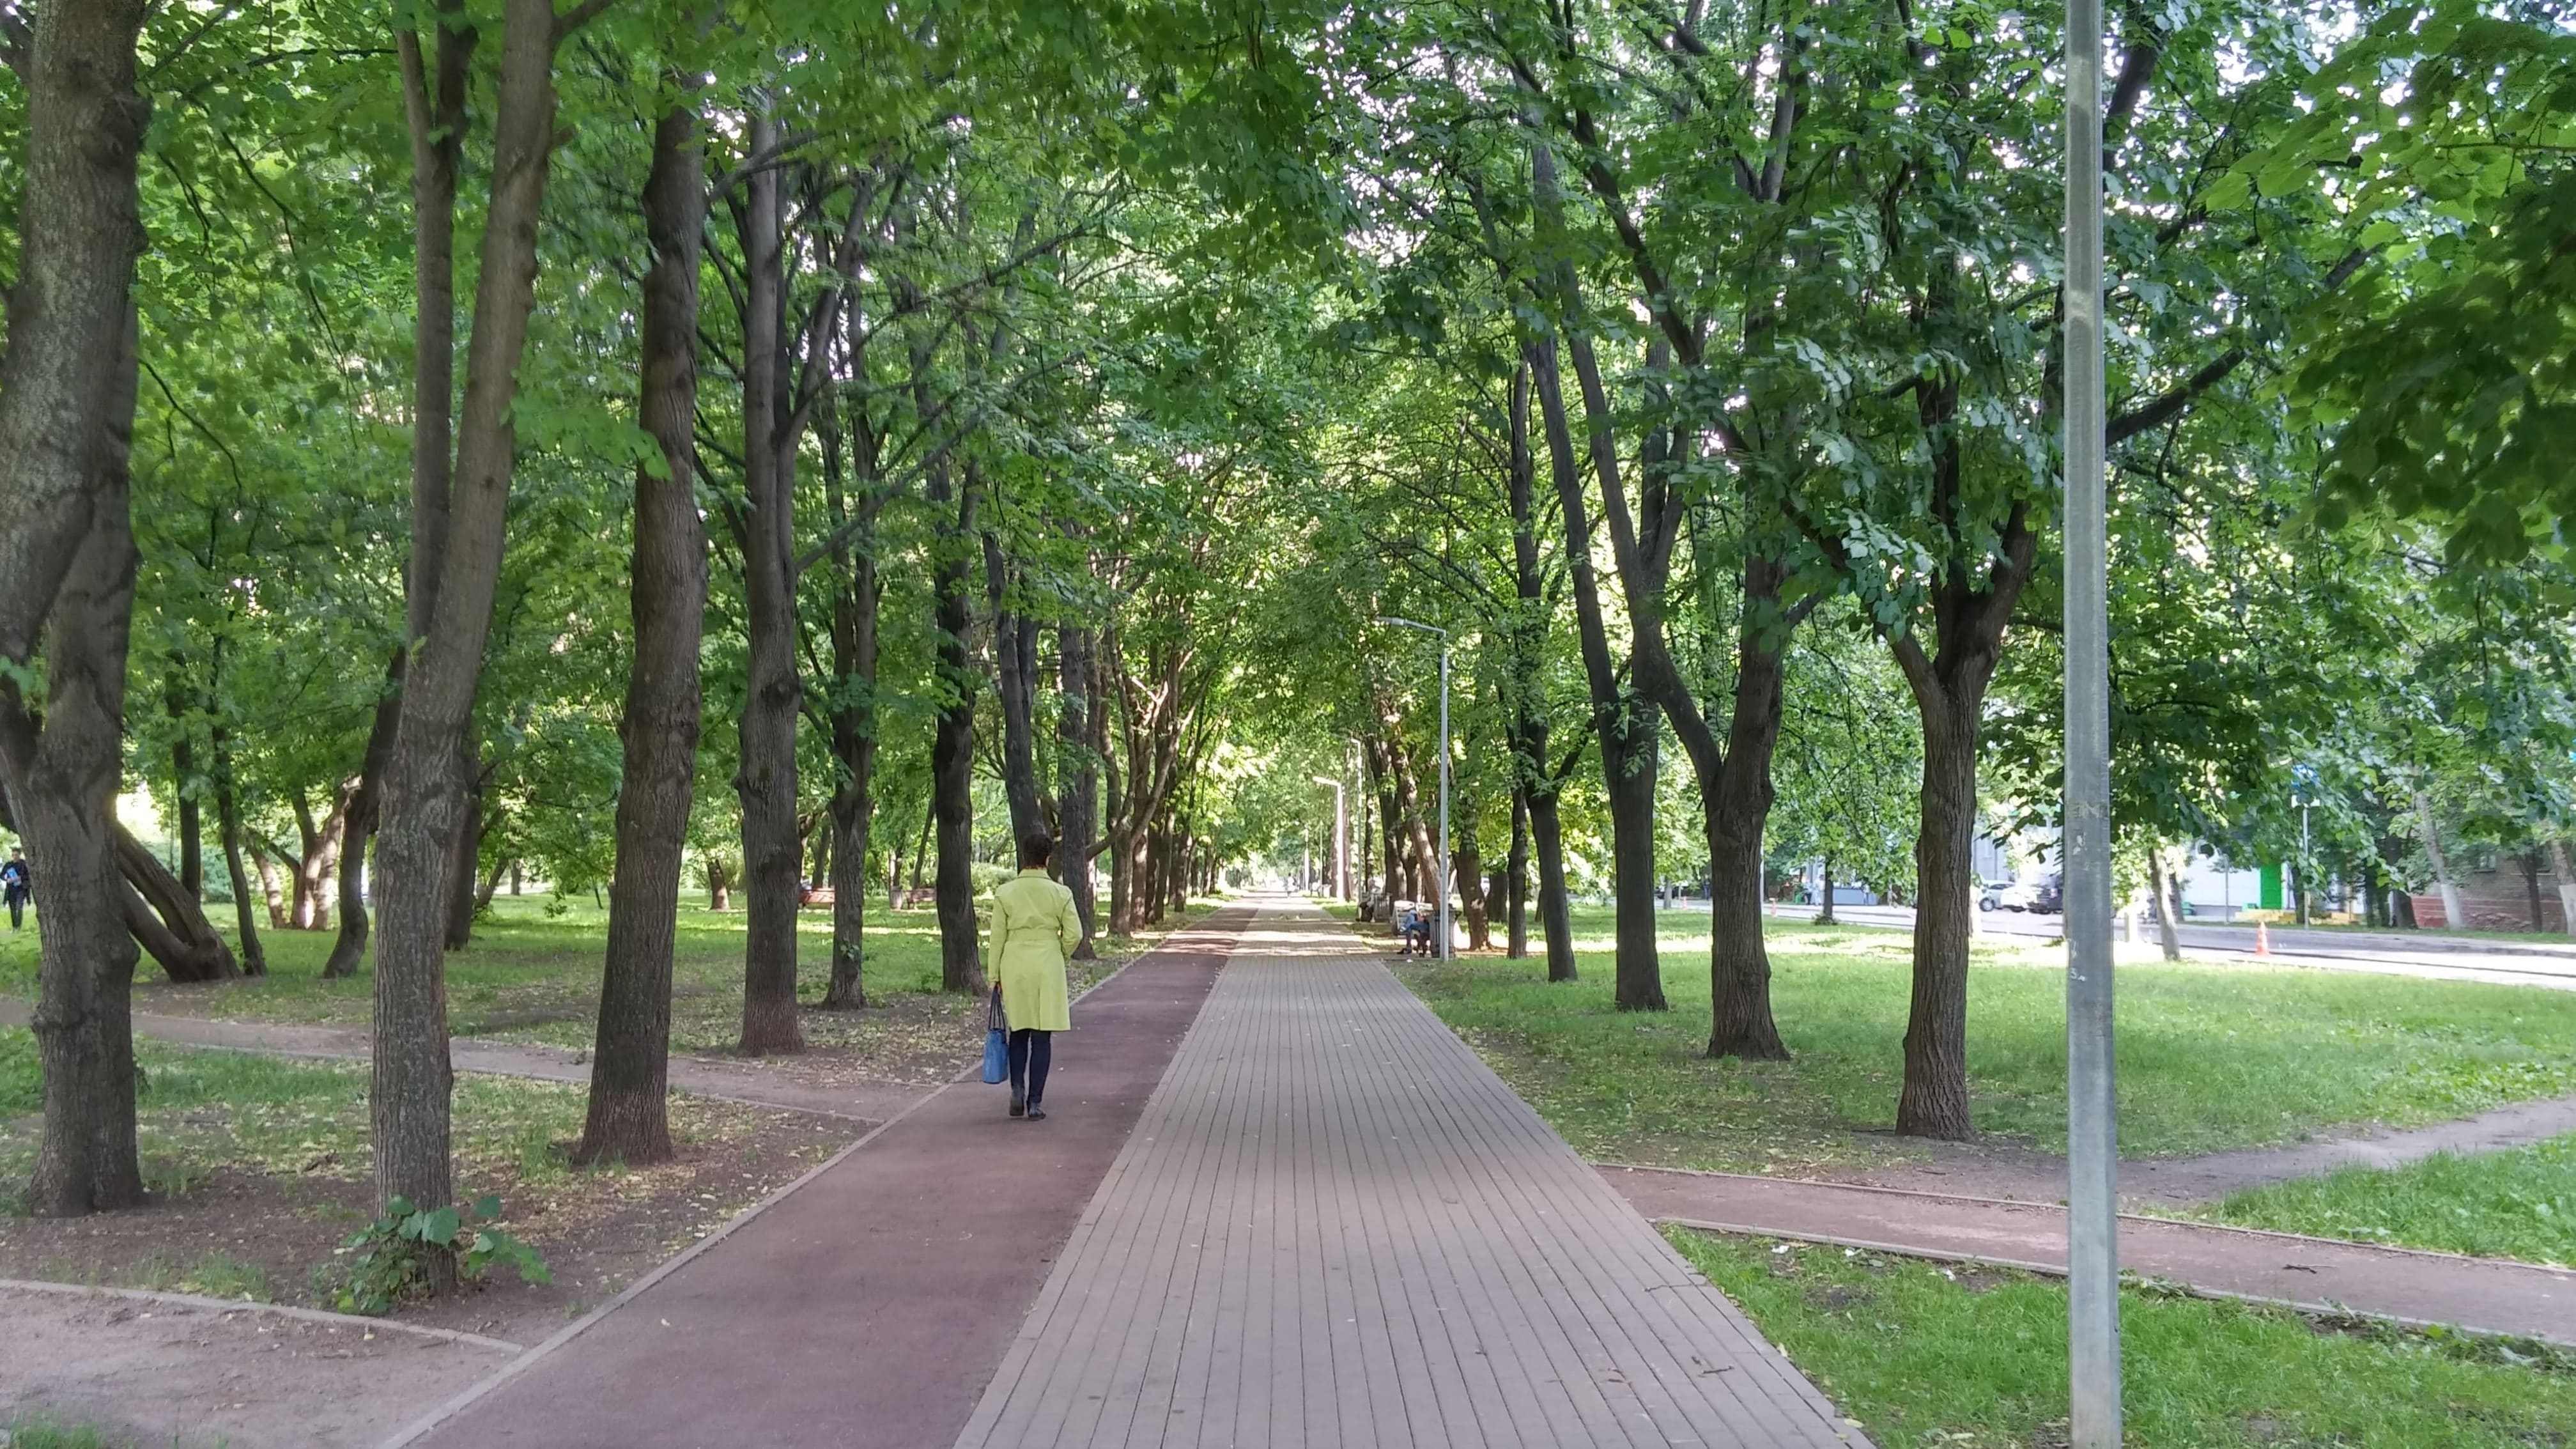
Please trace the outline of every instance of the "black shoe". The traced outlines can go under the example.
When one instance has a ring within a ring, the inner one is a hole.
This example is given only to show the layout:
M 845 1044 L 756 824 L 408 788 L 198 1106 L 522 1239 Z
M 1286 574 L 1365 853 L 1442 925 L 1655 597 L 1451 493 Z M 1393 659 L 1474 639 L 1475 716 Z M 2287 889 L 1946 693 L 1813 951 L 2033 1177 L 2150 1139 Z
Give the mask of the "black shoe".
M 1043 1108 L 1035 1104 L 1029 1104 L 1025 1110 L 1026 1119 L 1032 1121 L 1043 1120 L 1046 1116 Z
M 1009 1108 L 1009 1116 L 1013 1118 L 1019 1118 L 1029 1114 L 1030 1109 L 1023 1098 L 1015 1094 L 1011 1098 Z

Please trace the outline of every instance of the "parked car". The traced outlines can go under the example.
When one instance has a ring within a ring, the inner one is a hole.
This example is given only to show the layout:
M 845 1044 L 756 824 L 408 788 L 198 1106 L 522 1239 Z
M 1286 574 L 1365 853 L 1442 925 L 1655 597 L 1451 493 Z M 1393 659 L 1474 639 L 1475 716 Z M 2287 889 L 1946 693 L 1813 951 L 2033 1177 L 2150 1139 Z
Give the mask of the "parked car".
M 2063 875 L 2053 874 L 2044 878 L 2036 884 L 2034 902 L 2030 909 L 2035 912 L 2053 914 L 2063 912 Z
M 2008 910 L 2019 912 L 2039 910 L 2039 887 L 2036 883 L 2011 881 L 1988 884 L 1979 896 L 1978 907 L 1981 911 Z

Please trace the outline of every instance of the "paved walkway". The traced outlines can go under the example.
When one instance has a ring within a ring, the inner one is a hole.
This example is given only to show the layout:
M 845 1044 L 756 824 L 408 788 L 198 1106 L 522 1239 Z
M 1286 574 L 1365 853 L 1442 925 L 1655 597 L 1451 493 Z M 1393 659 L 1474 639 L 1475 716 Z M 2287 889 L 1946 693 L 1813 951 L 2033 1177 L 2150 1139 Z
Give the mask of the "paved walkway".
M 2576 1273 L 2532 1265 L 2127 1215 L 2119 1224 L 2122 1269 L 2187 1285 L 2204 1293 L 2285 1303 L 2303 1308 L 2542 1339 L 2576 1348 Z M 2001 1264 L 2061 1275 L 2066 1265 L 2065 1213 L 2062 1206 L 1758 1177 L 1614 1167 L 1600 1172 L 1640 1212 L 1656 1220 L 1703 1228 L 1875 1249 L 1907 1255 Z
M 1246 910 L 1229 910 L 1177 935 L 1085 996 L 1075 1007 L 1076 1029 L 1057 1044 L 1046 1123 L 1010 1121 L 1001 1089 L 963 1081 L 943 1088 L 715 1239 L 674 1260 L 475 1391 L 390 1441 L 386 1447 L 597 1449 L 934 1449 L 952 1442 L 1197 1012 Z
M 1245 935 L 1134 1133 L 1093 1200 L 957 1444 L 960 1449 L 1053 1446 L 1813 1446 L 1863 1443 L 1823 1397 L 1358 942 L 1312 907 L 1271 905 Z

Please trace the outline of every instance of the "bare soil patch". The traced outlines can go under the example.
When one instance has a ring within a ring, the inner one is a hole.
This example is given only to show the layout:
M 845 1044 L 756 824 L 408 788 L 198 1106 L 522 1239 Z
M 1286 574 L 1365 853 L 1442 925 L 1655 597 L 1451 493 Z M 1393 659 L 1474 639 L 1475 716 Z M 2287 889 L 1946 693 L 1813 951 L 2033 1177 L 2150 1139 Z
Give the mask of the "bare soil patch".
M 651 1167 L 502 1175 L 473 1184 L 502 1195 L 507 1228 L 544 1255 L 554 1282 L 533 1286 L 505 1278 L 443 1300 L 398 1308 L 395 1318 L 533 1344 L 755 1201 L 799 1176 L 857 1134 L 851 1124 L 814 1116 L 716 1103 L 674 1104 L 689 1121 L 690 1138 L 673 1162 Z M 372 1207 L 369 1184 L 334 1161 L 313 1172 L 286 1174 L 220 1166 L 140 1210 L 68 1220 L 0 1216 L 0 1277 L 187 1291 L 328 1309 L 342 1245 L 365 1225 Z

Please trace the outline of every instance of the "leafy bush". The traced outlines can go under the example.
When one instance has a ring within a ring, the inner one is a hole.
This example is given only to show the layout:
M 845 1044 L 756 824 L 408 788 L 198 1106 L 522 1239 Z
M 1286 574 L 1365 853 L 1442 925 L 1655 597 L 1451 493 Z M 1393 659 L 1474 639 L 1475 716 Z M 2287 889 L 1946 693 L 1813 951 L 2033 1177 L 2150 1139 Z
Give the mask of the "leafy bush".
M 420 1209 L 401 1196 L 391 1200 L 380 1217 L 338 1251 L 350 1258 L 349 1270 L 334 1294 L 340 1311 L 374 1315 L 387 1312 L 401 1302 L 427 1295 L 435 1254 L 453 1254 L 460 1278 L 479 1283 L 495 1265 L 511 1267 L 525 1283 L 549 1283 L 550 1273 L 540 1255 L 496 1226 L 501 1209 L 497 1195 L 486 1195 L 470 1205 Z

